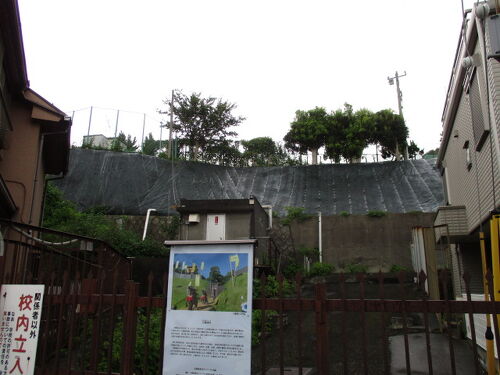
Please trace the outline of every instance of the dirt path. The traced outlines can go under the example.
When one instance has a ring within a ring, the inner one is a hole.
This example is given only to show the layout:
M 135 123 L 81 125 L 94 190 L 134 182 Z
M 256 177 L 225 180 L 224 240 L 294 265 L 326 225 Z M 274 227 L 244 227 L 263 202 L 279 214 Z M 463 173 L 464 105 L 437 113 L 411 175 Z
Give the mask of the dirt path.
M 198 306 L 196 310 L 201 311 L 214 311 L 216 310 L 215 306 L 214 301 L 213 301 L 206 304 L 202 304 L 198 303 Z

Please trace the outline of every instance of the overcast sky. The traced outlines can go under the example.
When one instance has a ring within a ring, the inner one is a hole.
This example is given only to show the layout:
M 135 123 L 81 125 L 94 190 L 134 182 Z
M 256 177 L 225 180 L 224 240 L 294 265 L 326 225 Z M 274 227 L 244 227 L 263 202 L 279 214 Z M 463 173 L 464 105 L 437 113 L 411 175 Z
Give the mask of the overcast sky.
M 386 108 L 397 110 L 396 90 L 386 79 L 397 71 L 408 74 L 400 80 L 403 93 L 403 112 L 410 130 L 410 138 L 426 150 L 439 146 L 442 111 L 461 25 L 461 0 L 380 0 L 341 1 L 337 0 L 280 1 L 200 0 L 84 0 L 19 0 L 29 78 L 33 89 L 70 115 L 75 110 L 92 106 L 147 113 L 147 129 L 158 137 L 157 110 L 173 88 L 189 93 L 196 92 L 225 99 L 238 105 L 237 113 L 247 118 L 237 130 L 242 140 L 265 135 L 280 141 L 286 133 L 297 109 L 305 110 L 320 106 L 333 111 L 348 102 L 358 109 L 363 107 L 375 111 Z M 116 111 L 95 110 L 91 132 L 113 135 L 116 118 Z M 124 112 L 119 116 L 119 128 L 141 137 L 142 116 Z M 72 142 L 79 143 L 82 135 L 87 133 L 89 110 L 76 111 Z M 473 0 L 464 0 L 466 8 L 472 6 Z

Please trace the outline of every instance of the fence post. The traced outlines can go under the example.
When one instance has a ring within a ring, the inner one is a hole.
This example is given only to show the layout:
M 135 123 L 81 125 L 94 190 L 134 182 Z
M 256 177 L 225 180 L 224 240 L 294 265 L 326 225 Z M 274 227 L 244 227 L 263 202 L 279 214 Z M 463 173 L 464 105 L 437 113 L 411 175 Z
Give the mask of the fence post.
M 124 312 L 124 321 L 123 334 L 124 336 L 122 353 L 121 370 L 121 375 L 133 375 L 133 369 L 136 337 L 137 319 L 136 303 L 138 296 L 138 288 L 139 284 L 132 281 L 131 279 L 126 282 Z
M 315 285 L 315 306 L 316 318 L 315 316 L 316 324 L 316 364 L 319 375 L 328 375 L 328 330 L 327 317 L 326 294 L 326 287 L 324 283 Z

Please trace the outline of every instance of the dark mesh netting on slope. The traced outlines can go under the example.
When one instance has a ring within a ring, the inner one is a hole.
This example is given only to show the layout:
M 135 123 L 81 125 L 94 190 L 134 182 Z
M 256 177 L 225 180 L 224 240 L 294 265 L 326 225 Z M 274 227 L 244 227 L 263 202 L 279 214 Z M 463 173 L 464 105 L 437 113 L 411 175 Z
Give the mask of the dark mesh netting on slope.
M 174 213 L 173 206 L 181 199 L 241 199 L 254 195 L 260 203 L 272 205 L 274 210 L 281 212 L 288 206 L 303 207 L 310 213 L 320 211 L 325 215 L 333 215 L 345 211 L 352 214 L 365 214 L 369 211 L 374 210 L 402 213 L 413 211 L 432 212 L 444 203 L 443 189 L 439 171 L 435 168 L 433 160 L 418 160 L 398 162 L 304 166 L 296 167 L 259 167 L 237 168 L 182 161 L 174 162 L 138 154 L 79 149 L 72 149 L 69 172 L 65 178 L 55 182 L 66 198 L 76 203 L 81 208 L 101 206 L 108 207 L 111 214 L 143 215 L 148 208 L 155 208 L 161 214 Z

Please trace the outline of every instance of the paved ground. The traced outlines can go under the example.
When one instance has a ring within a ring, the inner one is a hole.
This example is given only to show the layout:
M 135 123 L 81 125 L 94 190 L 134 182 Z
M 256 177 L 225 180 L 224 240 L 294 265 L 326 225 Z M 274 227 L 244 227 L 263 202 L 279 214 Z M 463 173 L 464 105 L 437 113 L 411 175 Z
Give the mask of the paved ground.
M 431 334 L 431 346 L 433 373 L 436 375 L 447 375 L 452 373 L 449 348 L 448 337 L 442 334 Z M 409 335 L 410 368 L 412 374 L 429 374 L 426 346 L 426 339 L 423 333 Z M 467 375 L 475 373 L 472 350 L 465 340 L 453 340 L 453 350 L 455 355 L 456 371 L 457 375 Z M 407 374 L 406 367 L 404 337 L 401 335 L 390 337 L 391 365 L 391 375 Z

